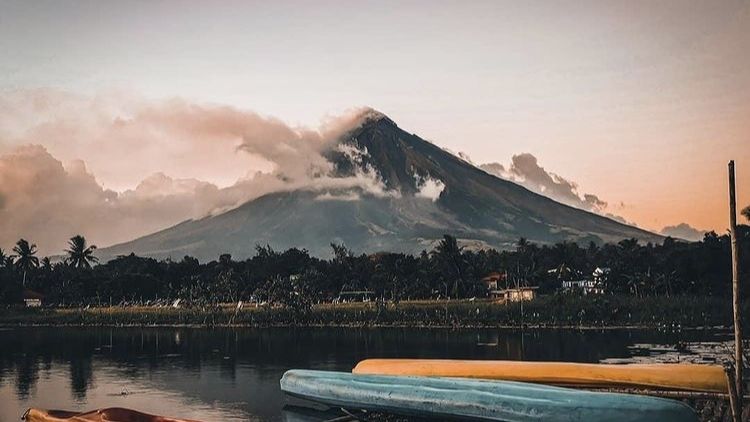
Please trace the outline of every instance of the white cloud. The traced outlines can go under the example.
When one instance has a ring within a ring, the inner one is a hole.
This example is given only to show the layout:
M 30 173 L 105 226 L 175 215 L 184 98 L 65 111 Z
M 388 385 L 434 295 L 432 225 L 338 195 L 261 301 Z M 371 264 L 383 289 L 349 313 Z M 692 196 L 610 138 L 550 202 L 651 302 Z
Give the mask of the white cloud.
M 441 180 L 433 178 L 428 176 L 429 177 L 421 178 L 417 177 L 417 184 L 418 190 L 415 196 L 429 199 L 434 202 L 438 200 L 441 194 L 445 188 L 445 184 Z
M 347 202 L 352 201 L 356 201 L 360 199 L 360 195 L 356 192 L 352 191 L 346 191 L 348 192 L 334 193 L 330 192 L 326 192 L 315 197 L 315 200 L 320 201 L 343 201 Z
M 512 156 L 511 164 L 507 168 L 499 163 L 489 163 L 478 166 L 489 173 L 504 179 L 513 181 L 535 192 L 546 196 L 565 204 L 586 210 L 604 214 L 608 204 L 596 195 L 588 193 L 579 193 L 577 183 L 549 171 L 539 165 L 536 157 L 528 152 Z
M 333 177 L 333 165 L 323 155 L 342 134 L 373 116 L 373 110 L 353 110 L 339 117 L 326 119 L 318 129 L 292 127 L 278 120 L 224 106 L 194 104 L 181 100 L 151 102 L 140 99 L 113 97 L 80 97 L 52 91 L 17 92 L 0 100 L 0 247 L 9 247 L 21 236 L 37 243 L 43 253 L 58 253 L 71 235 L 82 234 L 101 247 L 147 234 L 187 219 L 216 214 L 268 193 L 299 189 L 335 193 L 338 200 L 353 200 L 361 194 L 380 196 L 399 196 L 400 192 L 388 191 L 374 168 L 362 164 L 364 151 L 345 151 L 358 163 L 353 174 L 347 177 Z M 99 179 L 99 171 L 112 183 L 135 186 L 117 191 Z M 209 176 L 223 173 L 235 178 L 225 185 Z M 189 172 L 206 171 L 206 179 Z

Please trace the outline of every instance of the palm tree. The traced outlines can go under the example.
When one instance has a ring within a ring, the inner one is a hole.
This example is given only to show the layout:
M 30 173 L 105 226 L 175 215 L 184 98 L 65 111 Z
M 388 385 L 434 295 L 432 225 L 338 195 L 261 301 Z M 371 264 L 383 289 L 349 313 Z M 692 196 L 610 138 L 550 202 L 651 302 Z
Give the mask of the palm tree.
M 7 267 L 8 263 L 12 261 L 12 258 L 8 255 L 5 252 L 1 247 L 0 250 L 0 268 Z
M 516 244 L 516 273 L 511 277 L 515 282 L 516 288 L 520 287 L 520 283 L 523 283 L 525 287 L 537 269 L 538 249 L 534 244 L 530 242 L 525 238 L 521 237 Z
M 459 246 L 456 238 L 446 234 L 432 252 L 437 264 L 444 274 L 445 286 L 446 290 L 450 281 L 453 281 L 453 294 L 459 296 L 459 290 L 465 283 L 464 269 L 466 264 L 463 254 L 463 247 Z
M 71 237 L 68 243 L 69 247 L 66 251 L 68 255 L 67 261 L 69 265 L 79 269 L 83 268 L 87 269 L 91 268 L 91 263 L 97 263 L 98 259 L 93 254 L 97 247 L 94 245 L 87 246 L 86 239 L 80 235 Z
M 747 219 L 750 221 L 750 206 L 746 206 L 741 212 L 742 215 Z
M 577 272 L 574 270 L 564 262 L 563 263 L 547 272 L 551 274 L 555 274 L 558 281 L 565 281 L 570 279 L 572 275 Z
M 51 272 L 53 268 L 50 257 L 44 257 L 41 261 L 41 268 L 46 272 Z
M 16 254 L 16 259 L 15 264 L 17 268 L 23 270 L 23 285 L 25 286 L 27 272 L 31 269 L 37 267 L 39 264 L 39 259 L 35 255 L 37 251 L 37 246 L 34 244 L 30 244 L 26 239 L 20 239 L 16 244 L 12 251 Z

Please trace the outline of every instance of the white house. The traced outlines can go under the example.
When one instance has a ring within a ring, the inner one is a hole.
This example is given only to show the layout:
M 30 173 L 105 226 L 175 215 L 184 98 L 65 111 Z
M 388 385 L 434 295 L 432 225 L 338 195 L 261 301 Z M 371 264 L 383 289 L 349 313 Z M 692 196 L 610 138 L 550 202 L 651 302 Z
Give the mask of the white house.
M 567 281 L 562 281 L 562 288 L 565 290 L 581 290 L 584 295 L 593 294 L 603 294 L 604 292 L 602 286 L 593 280 L 571 280 Z
M 26 307 L 38 307 L 42 306 L 42 302 L 44 298 L 44 295 L 34 291 L 25 288 L 22 292 L 22 299 Z

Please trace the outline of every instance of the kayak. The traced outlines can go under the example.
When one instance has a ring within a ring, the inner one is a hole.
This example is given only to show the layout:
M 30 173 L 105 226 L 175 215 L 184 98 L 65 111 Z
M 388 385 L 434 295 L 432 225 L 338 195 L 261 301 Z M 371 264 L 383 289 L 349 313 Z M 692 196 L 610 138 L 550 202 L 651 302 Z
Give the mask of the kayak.
M 594 364 L 559 362 L 491 361 L 471 360 L 395 359 L 367 359 L 358 363 L 352 372 L 358 374 L 477 378 L 538 383 L 561 386 L 595 388 L 623 387 L 704 392 L 727 393 L 728 387 L 726 375 L 723 367 L 718 365 L 678 364 Z
M 517 382 L 446 378 L 400 376 L 362 375 L 340 372 L 301 370 L 290 370 L 285 373 L 280 382 L 282 391 L 292 396 L 338 407 L 426 418 L 454 418 L 481 421 L 531 422 L 541 421 L 554 422 L 598 422 L 602 421 L 619 422 L 653 421 L 666 422 L 690 422 L 698 420 L 696 414 L 690 407 L 679 401 L 646 396 L 588 391 Z
M 28 410 L 22 419 L 28 422 L 199 422 L 188 420 L 171 418 L 160 416 L 151 415 L 133 410 L 122 408 L 108 408 L 85 412 L 81 413 L 77 412 L 57 410 L 44 410 L 32 408 Z

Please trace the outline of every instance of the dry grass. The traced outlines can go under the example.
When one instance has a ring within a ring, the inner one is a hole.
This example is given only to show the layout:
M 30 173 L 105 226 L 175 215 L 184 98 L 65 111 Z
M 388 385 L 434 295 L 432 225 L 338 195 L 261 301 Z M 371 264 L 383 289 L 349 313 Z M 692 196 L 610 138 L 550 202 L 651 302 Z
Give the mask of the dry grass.
M 261 306 L 247 305 L 238 312 L 234 303 L 201 308 L 145 307 L 107 307 L 46 309 L 8 308 L 0 310 L 0 324 L 11 325 L 26 324 L 59 325 L 233 325 L 262 326 L 303 325 L 344 326 L 356 325 L 413 326 L 450 326 L 505 327 L 518 325 L 549 327 L 609 327 L 616 326 L 651 327 L 680 326 L 684 327 L 727 326 L 731 321 L 731 309 L 728 302 L 718 298 L 676 297 L 639 298 L 612 296 L 590 297 L 562 296 L 545 296 L 523 304 L 523 315 L 519 303 L 503 304 L 487 300 L 425 301 L 407 301 L 396 304 L 354 303 L 316 305 L 307 311 L 278 306 Z

